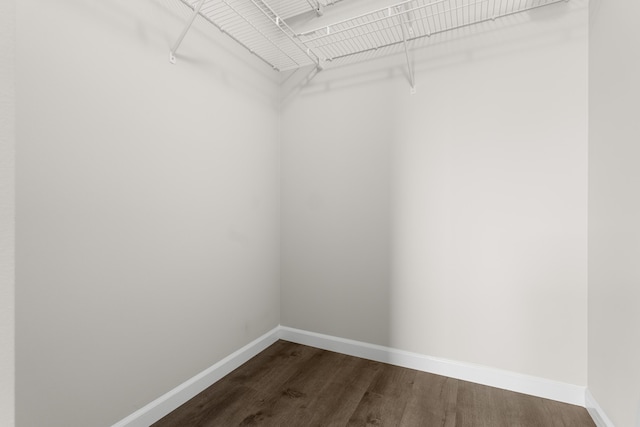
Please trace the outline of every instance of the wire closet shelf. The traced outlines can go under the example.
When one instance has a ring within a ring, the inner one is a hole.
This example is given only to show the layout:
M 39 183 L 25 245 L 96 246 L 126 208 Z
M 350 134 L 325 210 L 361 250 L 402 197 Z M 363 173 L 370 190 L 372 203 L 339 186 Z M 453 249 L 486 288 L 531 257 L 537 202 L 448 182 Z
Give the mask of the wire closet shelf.
M 403 42 L 408 56 L 408 43 L 416 39 L 495 19 L 568 0 L 408 0 L 308 31 L 297 33 L 285 21 L 292 17 L 313 11 L 320 15 L 324 7 L 334 4 L 336 0 L 180 0 L 193 10 L 193 19 L 198 14 L 275 69 L 282 71 L 313 65 L 321 68 L 323 62 L 371 51 Z M 171 52 L 171 58 L 191 25 L 192 19 Z
M 284 20 L 309 11 L 317 11 L 321 6 L 314 0 L 295 0 L 283 2 L 283 6 L 275 9 L 264 0 L 180 0 L 194 11 L 194 16 L 199 15 L 279 72 L 315 64 L 319 65 L 319 58 L 307 47 L 303 45 L 295 33 Z M 172 55 L 184 36 L 184 32 L 172 50 Z

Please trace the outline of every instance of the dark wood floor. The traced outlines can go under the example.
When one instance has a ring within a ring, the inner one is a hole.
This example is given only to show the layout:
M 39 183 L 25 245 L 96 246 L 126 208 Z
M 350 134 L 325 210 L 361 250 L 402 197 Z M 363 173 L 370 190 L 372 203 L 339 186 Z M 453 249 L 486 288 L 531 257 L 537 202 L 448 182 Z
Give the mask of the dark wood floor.
M 284 341 L 278 342 L 153 425 L 154 427 L 193 426 L 393 426 L 492 427 L 540 426 L 591 427 L 595 425 L 584 408 L 485 386 L 317 349 Z

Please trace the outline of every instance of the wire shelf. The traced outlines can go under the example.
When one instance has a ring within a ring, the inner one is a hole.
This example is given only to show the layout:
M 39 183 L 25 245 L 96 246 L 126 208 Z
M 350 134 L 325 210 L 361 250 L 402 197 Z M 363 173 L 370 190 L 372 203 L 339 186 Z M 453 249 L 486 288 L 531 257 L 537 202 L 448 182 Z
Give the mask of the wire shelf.
M 317 13 L 324 5 L 317 0 L 281 0 L 279 1 L 271 1 L 270 5 L 280 18 L 285 20 L 295 16 L 301 15 L 312 11 Z
M 321 66 L 322 62 L 364 53 L 374 53 L 379 49 L 403 43 L 407 54 L 408 42 L 420 38 L 556 3 L 569 0 L 409 0 L 299 34 L 293 31 L 284 19 L 312 11 L 320 12 L 323 7 L 334 4 L 340 0 L 180 0 L 201 16 L 275 69 L 281 71 L 295 69 L 310 65 Z M 171 53 L 179 47 L 180 39 Z
M 555 3 L 566 0 L 410 0 L 303 33 L 298 36 L 301 42 L 312 50 L 323 60 L 331 60 L 369 51 L 439 33 Z
M 264 0 L 210 0 L 205 2 L 200 10 L 199 14 L 248 50 L 263 60 L 276 70 L 283 71 L 319 63 L 318 57 L 299 41 L 294 32 L 274 10 Z M 199 0 L 180 0 L 192 9 L 196 8 Z M 297 0 L 298 8 L 304 3 L 307 10 L 312 10 L 310 4 L 305 0 Z M 283 12 L 293 13 L 294 9 L 290 7 Z

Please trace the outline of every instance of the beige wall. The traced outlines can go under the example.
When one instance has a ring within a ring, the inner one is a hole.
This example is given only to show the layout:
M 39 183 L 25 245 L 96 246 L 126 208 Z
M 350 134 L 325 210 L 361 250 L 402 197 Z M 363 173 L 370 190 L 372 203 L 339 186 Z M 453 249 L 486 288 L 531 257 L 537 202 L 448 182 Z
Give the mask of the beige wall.
M 168 63 L 168 49 L 182 29 L 187 9 L 174 0 L 112 0 L 99 2 L 35 0 L 19 4 L 17 15 L 18 152 L 17 157 L 17 419 L 20 426 L 105 426 L 118 421 L 279 324 L 278 221 L 277 80 L 274 72 L 208 25 L 200 21 L 184 41 L 175 66 Z
M 460 361 L 474 363 L 586 386 L 587 250 L 587 2 L 572 1 L 430 39 L 412 55 L 416 67 L 417 95 L 409 95 L 403 54 L 347 67 L 335 67 L 320 73 L 302 90 L 289 80 L 283 90 L 283 208 L 282 321 L 284 325 Z
M 577 0 L 427 41 L 430 46 L 411 55 L 417 68 L 418 94 L 409 96 L 402 54 L 354 66 L 329 68 L 301 89 L 302 70 L 282 87 L 282 290 L 279 285 L 277 84 L 269 69 L 201 22 L 184 42 L 177 67 L 167 65 L 167 50 L 182 27 L 186 13 L 176 0 L 111 1 L 93 4 L 72 0 L 55 3 L 38 0 L 19 4 L 17 35 L 18 136 L 17 225 L 17 414 L 20 425 L 107 425 L 119 420 L 277 324 L 282 311 L 282 324 L 442 357 L 486 365 L 577 384 L 587 383 L 592 393 L 617 426 L 640 426 L 640 348 L 633 338 L 638 318 L 637 200 L 639 131 L 635 105 L 640 96 L 636 5 L 591 0 L 589 33 L 589 300 L 587 353 L 586 217 L 587 205 L 587 81 L 586 2 Z M 13 1 L 0 5 L 0 88 L 1 236 L 0 424 L 12 425 L 13 337 L 13 184 Z
M 15 247 L 14 242 L 15 205 L 14 184 L 15 162 L 15 82 L 14 68 L 15 56 L 15 2 L 13 0 L 0 2 L 0 425 L 9 427 L 14 425 L 14 358 L 15 354 L 14 337 Z
M 592 1 L 590 5 L 589 75 L 590 111 L 589 142 L 589 360 L 589 389 L 597 401 L 616 426 L 640 426 L 640 341 L 639 337 L 640 317 L 640 111 L 637 104 L 640 97 L 640 30 L 637 19 L 640 15 L 640 4 L 635 2 Z

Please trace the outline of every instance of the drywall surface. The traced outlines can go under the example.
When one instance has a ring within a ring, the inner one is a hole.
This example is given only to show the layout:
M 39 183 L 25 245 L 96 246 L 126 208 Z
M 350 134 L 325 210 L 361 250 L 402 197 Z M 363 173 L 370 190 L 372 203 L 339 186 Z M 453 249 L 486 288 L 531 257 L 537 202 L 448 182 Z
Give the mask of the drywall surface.
M 589 55 L 589 279 L 589 322 L 588 381 L 590 390 L 597 401 L 616 426 L 640 427 L 640 343 L 638 336 L 640 321 L 640 171 L 640 126 L 638 104 L 640 97 L 640 30 L 636 19 L 640 14 L 640 4 L 633 2 L 590 1 Z
M 15 355 L 14 336 L 15 248 L 14 240 L 15 210 L 14 179 L 15 169 L 15 77 L 14 73 L 15 51 L 15 2 L 11 0 L 0 3 L 0 425 L 9 427 L 14 425 L 14 389 L 15 373 L 14 369 Z
M 17 135 L 20 142 L 17 153 L 17 423 L 23 426 L 101 426 L 113 424 L 279 324 L 279 214 L 277 77 L 273 71 L 209 25 L 198 20 L 180 48 L 176 66 L 168 63 L 169 48 L 181 31 L 188 15 L 186 7 L 176 0 L 111 0 L 98 2 L 38 0 L 20 3 L 17 12 Z
M 384 59 L 367 60 L 359 65 L 332 64 L 318 75 L 298 71 L 283 84 L 282 325 L 384 345 L 423 354 L 479 364 L 580 385 L 586 385 L 587 310 L 587 2 L 574 0 L 423 40 L 410 55 L 416 70 L 417 94 L 410 95 L 403 49 L 382 52 Z

